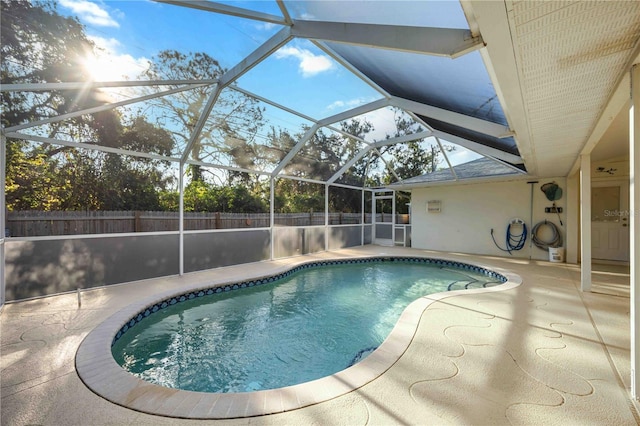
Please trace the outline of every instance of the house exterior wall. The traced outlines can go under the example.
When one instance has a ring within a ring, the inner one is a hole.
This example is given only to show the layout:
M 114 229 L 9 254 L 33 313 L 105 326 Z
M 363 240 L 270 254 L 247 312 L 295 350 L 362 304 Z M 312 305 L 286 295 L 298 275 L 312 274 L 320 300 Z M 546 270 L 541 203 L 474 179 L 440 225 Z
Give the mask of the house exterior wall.
M 552 222 L 558 227 L 565 241 L 567 225 L 566 216 L 566 177 L 556 178 L 544 179 L 533 185 L 533 222 L 530 221 L 531 207 L 531 186 L 526 180 L 447 185 L 416 189 L 412 190 L 412 246 L 416 248 L 474 254 L 511 257 L 511 255 L 498 249 L 490 237 L 492 227 L 496 241 L 502 248 L 506 248 L 506 231 L 510 220 L 515 217 L 524 220 L 530 233 L 533 225 L 545 220 Z M 560 216 L 563 223 L 561 227 L 557 213 L 545 213 L 544 208 L 553 206 L 540 189 L 544 183 L 555 181 L 563 190 L 563 196 L 555 205 L 564 209 Z M 518 251 L 513 251 L 513 257 L 549 260 L 548 252 L 531 245 L 529 236 L 523 249 Z M 427 204 L 428 200 L 439 200 L 441 204 L 441 213 L 427 213 Z M 542 226 L 537 237 L 545 242 L 551 239 L 551 228 Z M 518 234 L 521 228 L 513 228 Z

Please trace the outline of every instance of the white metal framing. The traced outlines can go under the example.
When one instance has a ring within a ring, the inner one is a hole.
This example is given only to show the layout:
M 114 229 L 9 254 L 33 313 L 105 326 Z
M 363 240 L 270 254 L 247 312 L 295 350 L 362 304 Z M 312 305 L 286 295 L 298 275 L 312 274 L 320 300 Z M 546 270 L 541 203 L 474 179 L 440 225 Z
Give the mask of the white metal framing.
M 629 142 L 630 158 L 630 176 L 629 180 L 630 192 L 630 212 L 629 216 L 630 226 L 630 305 L 631 376 L 631 394 L 636 400 L 640 400 L 640 299 L 638 295 L 640 291 L 640 272 L 637 267 L 640 262 L 640 232 L 638 232 L 640 209 L 640 183 L 638 179 L 640 173 L 640 66 L 637 64 L 631 67 L 631 106 L 629 114 L 630 130 Z
M 376 231 L 377 225 L 389 226 L 391 230 L 391 234 L 390 245 L 395 245 L 395 236 L 396 214 L 396 192 L 383 189 L 379 189 L 372 192 L 372 222 L 373 226 L 372 233 L 372 241 L 375 243 L 381 243 L 382 239 L 376 235 Z M 378 200 L 391 200 L 392 204 L 391 222 L 377 222 L 377 214 Z
M 326 45 L 325 41 L 362 45 L 441 56 L 456 57 L 483 47 L 482 36 L 472 35 L 469 31 L 437 28 L 421 28 L 397 26 L 292 20 L 282 0 L 276 0 L 283 17 L 213 2 L 194 2 L 183 0 L 155 0 L 181 6 L 284 26 L 277 33 L 216 80 L 181 80 L 94 82 L 78 82 L 2 85 L 0 91 L 15 91 L 83 90 L 102 87 L 179 86 L 165 91 L 72 112 L 54 117 L 22 124 L 2 129 L 2 146 L 0 160 L 2 164 L 0 212 L 0 225 L 6 227 L 4 182 L 5 142 L 7 137 L 42 143 L 76 147 L 118 154 L 169 161 L 177 164 L 179 169 L 180 241 L 180 274 L 184 274 L 184 181 L 185 165 L 189 164 L 270 176 L 271 255 L 273 259 L 274 200 L 275 178 L 286 178 L 325 185 L 325 248 L 328 248 L 328 196 L 330 186 L 362 190 L 362 225 L 361 241 L 364 242 L 365 214 L 365 192 L 376 190 L 335 183 L 339 178 L 359 160 L 372 153 L 380 155 L 378 148 L 391 144 L 413 141 L 437 135 L 450 139 L 449 135 L 434 131 L 416 117 L 415 113 L 454 123 L 461 119 L 476 130 L 481 129 L 496 135 L 509 135 L 508 128 L 391 96 Z M 104 111 L 173 94 L 205 86 L 213 86 L 213 91 L 180 157 L 170 157 L 80 142 L 30 135 L 19 131 L 83 115 Z M 295 37 L 307 39 L 379 93 L 384 98 L 320 120 L 312 118 L 231 84 Z M 271 173 L 189 159 L 190 154 L 222 90 L 228 87 L 312 122 L 312 127 Z M 322 126 L 359 141 L 366 146 L 325 182 L 317 180 L 281 174 L 288 163 Z M 402 109 L 429 130 L 419 133 L 377 142 L 370 142 L 336 128 L 331 124 L 388 106 Z M 509 161 L 520 162 L 521 158 L 496 150 L 489 149 L 472 141 L 457 138 L 456 142 L 475 152 L 487 154 Z M 0 263 L 4 269 L 4 230 L 0 241 Z M 0 275 L 2 292 L 0 302 L 4 303 L 4 270 Z M 380 156 L 387 169 L 399 180 L 393 168 Z M 424 35 L 429 35 L 426 45 Z M 449 166 L 447 155 L 443 152 Z M 86 238 L 80 234 L 77 238 Z

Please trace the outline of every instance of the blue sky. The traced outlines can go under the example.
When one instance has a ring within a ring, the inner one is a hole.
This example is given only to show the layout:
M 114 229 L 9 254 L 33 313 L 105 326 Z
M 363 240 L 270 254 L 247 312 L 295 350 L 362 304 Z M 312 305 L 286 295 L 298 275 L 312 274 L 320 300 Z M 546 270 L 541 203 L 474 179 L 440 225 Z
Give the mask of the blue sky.
M 223 67 L 231 68 L 278 31 L 281 27 L 260 22 L 144 0 L 132 1 L 113 1 L 59 0 L 60 12 L 76 15 L 84 25 L 89 36 L 107 53 L 96 65 L 98 72 L 95 79 L 104 80 L 120 79 L 122 74 L 132 78 L 145 68 L 146 61 L 162 50 L 173 49 L 185 52 L 204 51 L 218 60 Z M 242 78 L 239 86 L 316 118 L 320 118 L 348 108 L 358 103 L 368 102 L 379 97 L 377 93 L 310 43 L 303 40 L 294 40 Z M 281 15 L 275 1 L 255 2 L 228 2 L 247 8 Z M 284 95 L 280 90 L 285 85 L 290 93 Z
M 278 31 L 281 26 L 145 0 L 58 0 L 60 12 L 78 17 L 90 38 L 103 49 L 101 56 L 93 61 L 94 79 L 100 81 L 120 80 L 124 76 L 132 80 L 145 68 L 148 60 L 162 50 L 173 49 L 183 52 L 204 51 L 219 61 L 224 68 L 231 68 Z M 239 79 L 237 84 L 241 87 L 318 120 L 379 98 L 380 94 L 308 41 L 295 39 Z M 288 10 L 294 18 L 367 22 L 395 24 L 451 27 L 456 28 L 467 26 L 458 1 L 432 2 L 385 2 L 373 1 L 339 2 L 339 9 L 333 1 L 287 1 Z M 387 109 L 371 113 L 367 118 L 373 121 L 376 128 L 373 138 L 380 139 L 393 128 L 392 113 Z M 221 3 L 281 16 L 276 1 L 225 1 Z M 285 112 L 275 112 L 272 116 L 279 126 L 285 122 L 296 128 L 301 121 Z M 415 13 L 418 5 L 422 13 Z

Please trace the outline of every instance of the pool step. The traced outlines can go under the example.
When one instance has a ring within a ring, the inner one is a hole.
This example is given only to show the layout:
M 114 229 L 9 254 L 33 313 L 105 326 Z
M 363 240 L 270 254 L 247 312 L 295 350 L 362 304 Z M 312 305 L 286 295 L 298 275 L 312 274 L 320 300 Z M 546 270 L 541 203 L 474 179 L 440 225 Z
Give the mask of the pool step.
M 377 347 L 377 346 L 373 347 L 370 347 L 360 350 L 354 357 L 347 367 L 350 367 L 359 362 L 365 358 L 378 348 Z
M 501 284 L 501 282 L 486 282 L 474 280 L 460 280 L 452 282 L 447 288 L 447 291 L 463 290 L 467 289 L 484 288 L 495 286 Z

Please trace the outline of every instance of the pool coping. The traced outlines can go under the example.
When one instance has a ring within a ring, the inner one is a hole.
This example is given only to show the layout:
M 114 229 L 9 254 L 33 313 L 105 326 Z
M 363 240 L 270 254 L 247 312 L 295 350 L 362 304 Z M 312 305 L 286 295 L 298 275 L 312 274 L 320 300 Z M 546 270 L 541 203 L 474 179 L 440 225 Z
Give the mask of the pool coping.
M 506 282 L 492 287 L 449 291 L 420 297 L 406 307 L 389 335 L 377 349 L 359 363 L 332 375 L 308 382 L 276 389 L 237 393 L 208 393 L 171 389 L 142 380 L 122 368 L 112 356 L 111 345 L 116 335 L 127 322 L 146 309 L 164 300 L 187 293 L 239 282 L 238 278 L 213 280 L 189 284 L 153 295 L 131 304 L 109 317 L 89 333 L 80 345 L 75 358 L 76 371 L 84 384 L 96 394 L 116 404 L 141 412 L 169 417 L 196 419 L 228 419 L 261 416 L 289 411 L 330 400 L 359 388 L 379 377 L 396 363 L 408 348 L 415 335 L 423 312 L 434 302 L 456 296 L 508 290 L 519 286 L 522 282 L 521 277 L 504 269 L 480 264 L 463 262 L 443 256 L 433 256 L 416 254 L 411 256 L 397 255 L 362 255 L 345 258 L 341 256 L 310 260 L 306 258 L 292 258 L 289 263 L 274 268 L 266 275 L 247 276 L 244 280 L 255 280 L 280 274 L 302 265 L 351 259 L 392 258 L 412 258 L 431 259 L 475 266 L 495 272 L 507 278 Z

